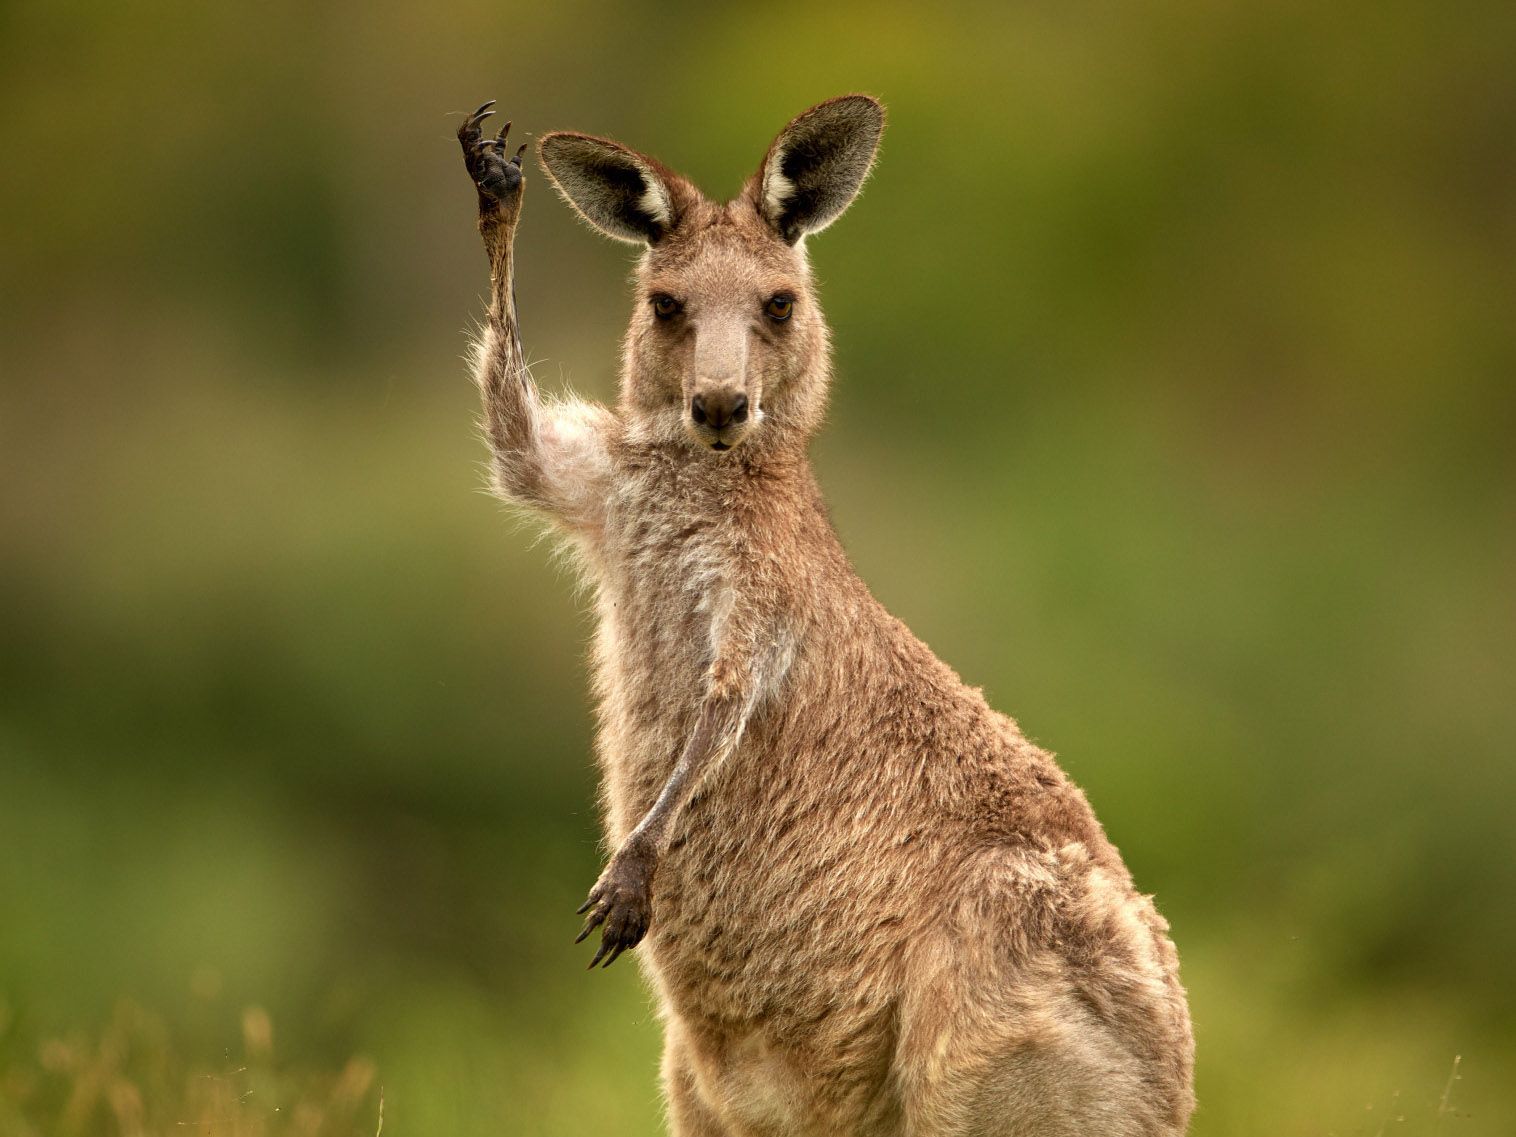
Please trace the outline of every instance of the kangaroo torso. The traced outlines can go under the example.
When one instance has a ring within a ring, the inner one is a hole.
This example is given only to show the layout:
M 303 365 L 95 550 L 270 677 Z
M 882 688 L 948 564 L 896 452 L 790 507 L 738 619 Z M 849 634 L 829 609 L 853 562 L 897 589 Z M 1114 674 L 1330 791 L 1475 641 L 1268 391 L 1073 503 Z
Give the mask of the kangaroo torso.
M 747 1071 L 761 1098 L 792 1094 L 801 1071 L 829 1070 L 828 1087 L 846 1086 L 845 1112 L 857 1119 L 893 1109 L 888 1083 L 899 1013 L 913 982 L 932 969 L 918 949 L 962 917 L 966 889 L 988 886 L 986 918 L 1009 966 L 1056 953 L 1059 940 L 1089 934 L 1062 908 L 1061 890 L 1095 888 L 1132 913 L 1131 950 L 1150 958 L 1161 954 L 1164 926 L 1131 882 L 1081 794 L 1051 761 L 873 599 L 842 553 L 804 465 L 779 472 L 737 471 L 717 482 L 657 455 L 631 451 L 621 457 L 603 531 L 591 553 L 599 616 L 595 655 L 607 837 L 615 847 L 653 804 L 694 721 L 721 623 L 735 604 L 765 602 L 786 613 L 778 631 L 792 657 L 778 688 L 765 693 L 732 754 L 691 799 L 659 868 L 645 958 L 652 976 L 696 1045 Z M 1096 1004 L 1107 998 L 1097 977 L 1068 974 L 1069 997 Z

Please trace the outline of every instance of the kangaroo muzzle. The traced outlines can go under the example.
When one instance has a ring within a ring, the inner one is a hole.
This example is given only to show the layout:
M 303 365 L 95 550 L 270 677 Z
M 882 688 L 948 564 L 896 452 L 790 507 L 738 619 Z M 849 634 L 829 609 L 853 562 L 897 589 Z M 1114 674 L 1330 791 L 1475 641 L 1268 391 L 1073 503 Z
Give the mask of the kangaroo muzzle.
M 688 425 L 696 439 L 715 450 L 722 451 L 730 449 L 742 441 L 749 429 L 752 419 L 750 400 L 744 391 L 734 387 L 703 390 L 692 396 L 688 407 Z

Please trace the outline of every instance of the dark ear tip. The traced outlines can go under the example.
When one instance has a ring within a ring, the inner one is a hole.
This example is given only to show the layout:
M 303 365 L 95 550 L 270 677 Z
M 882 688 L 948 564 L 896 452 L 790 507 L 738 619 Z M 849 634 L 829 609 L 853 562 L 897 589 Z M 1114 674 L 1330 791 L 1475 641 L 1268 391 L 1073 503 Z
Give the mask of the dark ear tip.
M 824 100 L 815 106 L 820 107 L 849 102 L 867 103 L 882 111 L 883 103 L 878 97 L 864 92 L 850 92 Z
M 553 152 L 563 152 L 568 148 L 572 148 L 577 144 L 581 146 L 587 144 L 614 145 L 605 140 L 585 134 L 568 131 L 550 131 L 538 137 L 536 145 L 538 156 L 543 157 Z
M 637 157 L 634 151 L 624 144 L 612 139 L 575 131 L 553 130 L 540 135 L 537 144 L 539 154 L 550 148 L 555 150 L 604 151 L 611 151 L 621 155 Z
M 831 112 L 844 112 L 851 116 L 875 118 L 882 127 L 886 114 L 885 106 L 879 98 L 865 93 L 851 93 L 834 97 L 817 104 L 808 114 Z
M 541 135 L 536 139 L 535 152 L 539 162 L 544 168 L 549 167 L 553 159 L 562 152 L 562 145 L 565 140 L 565 132 L 555 131 Z

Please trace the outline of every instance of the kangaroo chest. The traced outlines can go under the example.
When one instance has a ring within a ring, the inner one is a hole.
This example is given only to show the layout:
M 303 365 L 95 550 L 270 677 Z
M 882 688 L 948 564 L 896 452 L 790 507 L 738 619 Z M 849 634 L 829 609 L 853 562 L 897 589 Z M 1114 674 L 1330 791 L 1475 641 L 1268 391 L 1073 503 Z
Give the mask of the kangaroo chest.
M 826 1052 L 844 1065 L 870 1067 L 878 1055 L 852 1052 L 841 1039 L 817 1043 L 817 1020 L 862 1025 L 887 1015 L 889 977 L 898 965 L 902 891 L 919 869 L 920 847 L 897 848 L 896 815 L 878 802 L 878 780 L 849 768 L 859 755 L 836 717 L 846 713 L 817 686 L 829 668 L 802 643 L 780 697 L 756 709 L 739 746 L 710 777 L 678 821 L 654 885 L 653 931 L 641 950 L 677 1013 L 701 1018 L 734 1041 L 757 1022 L 780 1028 L 782 1051 L 815 1049 L 798 1068 L 808 1069 Z M 746 557 L 765 551 L 763 530 L 750 524 L 739 536 L 724 518 L 668 483 L 625 490 L 610 506 L 598 584 L 595 664 L 607 837 L 617 847 L 657 797 L 694 726 L 722 623 L 742 598 Z M 863 905 L 877 924 L 864 945 L 853 935 L 825 936 L 826 914 L 840 902 Z M 739 1062 L 760 1083 L 791 1068 L 762 1047 Z M 846 1008 L 831 1006 L 839 992 L 854 992 Z M 819 773 L 835 764 L 842 784 Z
M 598 747 L 605 783 L 609 837 L 618 843 L 655 799 L 695 721 L 715 647 L 715 628 L 732 603 L 732 580 L 738 571 L 719 519 L 713 519 L 688 490 L 650 479 L 631 482 L 609 505 L 601 552 L 596 597 L 597 618 L 593 663 L 600 726 Z

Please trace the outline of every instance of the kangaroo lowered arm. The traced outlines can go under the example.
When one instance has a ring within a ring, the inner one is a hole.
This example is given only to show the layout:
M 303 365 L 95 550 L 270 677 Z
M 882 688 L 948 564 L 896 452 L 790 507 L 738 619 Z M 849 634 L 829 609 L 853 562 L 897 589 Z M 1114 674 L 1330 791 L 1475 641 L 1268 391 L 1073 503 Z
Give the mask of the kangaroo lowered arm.
M 745 629 L 728 628 L 723 652 L 711 669 L 694 727 L 657 799 L 616 852 L 578 912 L 590 914 L 575 942 L 582 942 L 597 927 L 602 927 L 602 940 L 588 967 L 609 966 L 624 950 L 636 946 L 646 934 L 651 920 L 652 884 L 660 860 L 668 848 L 674 824 L 707 777 L 736 749 L 754 709 L 784 676 L 790 654 L 778 636 L 768 635 L 760 646 Z

